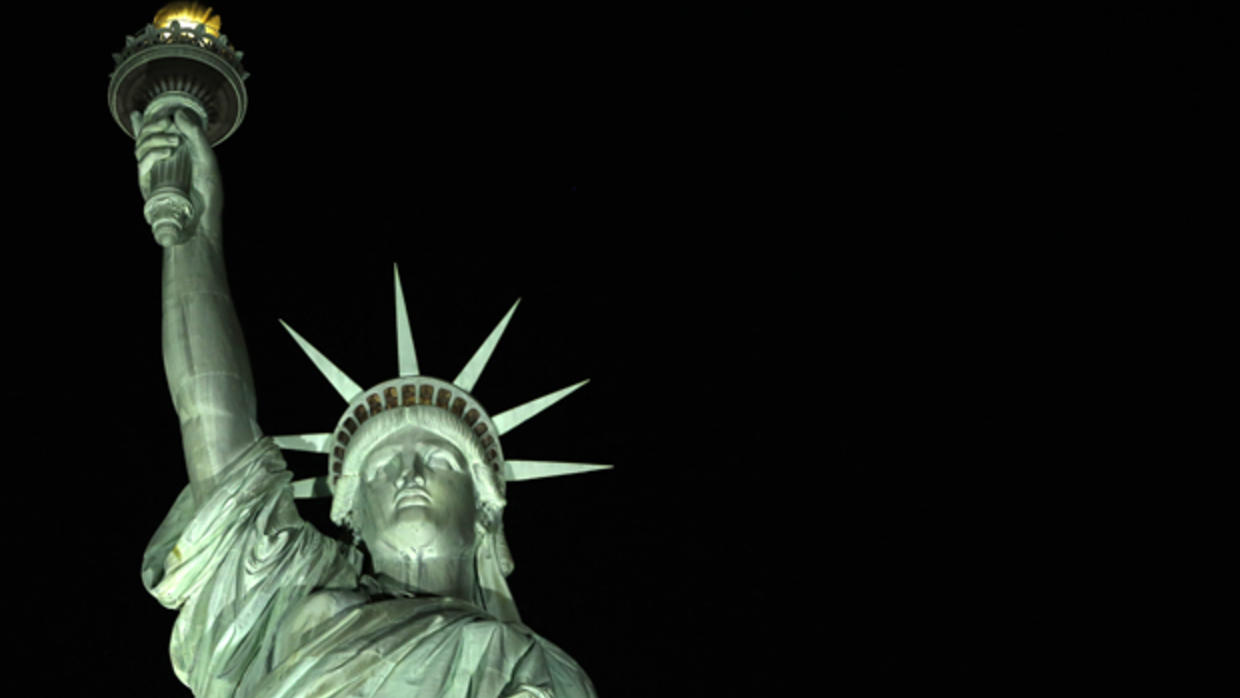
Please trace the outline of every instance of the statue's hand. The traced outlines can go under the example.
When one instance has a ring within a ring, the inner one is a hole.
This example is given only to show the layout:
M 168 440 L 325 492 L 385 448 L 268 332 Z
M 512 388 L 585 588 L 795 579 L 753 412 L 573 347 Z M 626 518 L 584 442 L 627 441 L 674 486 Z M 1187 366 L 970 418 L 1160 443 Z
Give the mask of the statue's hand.
M 219 225 L 222 208 L 222 182 L 216 157 L 196 116 L 192 112 L 183 109 L 177 111 L 172 118 L 164 116 L 144 121 L 142 115 L 136 111 L 131 114 L 131 122 L 137 137 L 135 155 L 138 162 L 139 186 L 145 201 L 151 195 L 151 172 L 156 163 L 171 156 L 177 147 L 184 145 L 189 151 L 192 171 L 190 199 L 194 207 L 194 217 L 188 227 L 189 233 L 217 237 L 220 229 Z

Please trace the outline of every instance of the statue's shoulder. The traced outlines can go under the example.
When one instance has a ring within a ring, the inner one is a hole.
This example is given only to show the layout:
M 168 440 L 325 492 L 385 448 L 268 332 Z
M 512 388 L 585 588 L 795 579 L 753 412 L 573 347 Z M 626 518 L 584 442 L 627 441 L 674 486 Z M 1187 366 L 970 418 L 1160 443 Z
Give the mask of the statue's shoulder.
M 537 653 L 553 680 L 557 696 L 563 695 L 572 698 L 597 698 L 597 694 L 586 672 L 577 661 L 561 648 L 543 636 L 520 623 L 510 623 L 531 638 L 540 651 Z
M 363 592 L 352 590 L 335 590 L 327 589 L 314 592 L 291 605 L 279 622 L 274 645 L 273 666 L 277 665 L 286 657 L 289 652 L 300 644 L 300 639 L 309 631 L 340 613 L 349 609 L 366 603 L 369 597 Z

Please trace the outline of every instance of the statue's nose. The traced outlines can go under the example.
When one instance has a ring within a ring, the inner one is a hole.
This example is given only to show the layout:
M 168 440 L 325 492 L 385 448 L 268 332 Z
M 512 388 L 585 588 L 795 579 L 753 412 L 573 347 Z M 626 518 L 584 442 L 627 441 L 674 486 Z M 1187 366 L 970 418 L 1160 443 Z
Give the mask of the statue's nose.
M 404 487 L 411 484 L 421 486 L 425 486 L 425 473 L 426 465 L 424 459 L 419 455 L 415 455 L 409 458 L 409 467 L 401 468 L 397 483 L 398 487 Z

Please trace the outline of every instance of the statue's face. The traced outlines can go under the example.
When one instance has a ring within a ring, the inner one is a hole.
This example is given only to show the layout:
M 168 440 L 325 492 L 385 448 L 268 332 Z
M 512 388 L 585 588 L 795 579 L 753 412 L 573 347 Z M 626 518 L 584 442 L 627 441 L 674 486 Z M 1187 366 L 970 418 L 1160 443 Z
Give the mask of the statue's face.
M 362 510 L 362 537 L 371 548 L 380 543 L 399 550 L 415 549 L 420 555 L 453 556 L 472 550 L 475 536 L 475 490 L 468 463 L 460 450 L 452 442 L 429 430 L 412 425 L 386 437 L 375 445 L 366 456 L 360 469 L 359 506 Z

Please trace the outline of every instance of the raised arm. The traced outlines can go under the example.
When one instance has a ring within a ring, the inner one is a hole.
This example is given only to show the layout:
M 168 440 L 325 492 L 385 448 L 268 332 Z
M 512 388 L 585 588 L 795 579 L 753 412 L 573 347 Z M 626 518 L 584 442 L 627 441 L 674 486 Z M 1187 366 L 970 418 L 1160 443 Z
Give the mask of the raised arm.
M 256 421 L 256 404 L 252 374 L 242 332 L 230 296 L 223 255 L 221 223 L 222 199 L 221 179 L 215 156 L 195 116 L 181 111 L 174 118 L 154 118 L 134 128 L 138 136 L 139 183 L 145 197 L 150 196 L 149 174 L 155 163 L 170 156 L 182 144 L 188 148 L 193 168 L 191 197 L 197 214 L 187 229 L 191 233 L 185 241 L 164 248 L 162 291 L 162 343 L 166 377 L 180 424 L 188 474 L 196 500 L 201 502 L 214 486 L 214 477 L 245 449 L 262 436 Z

